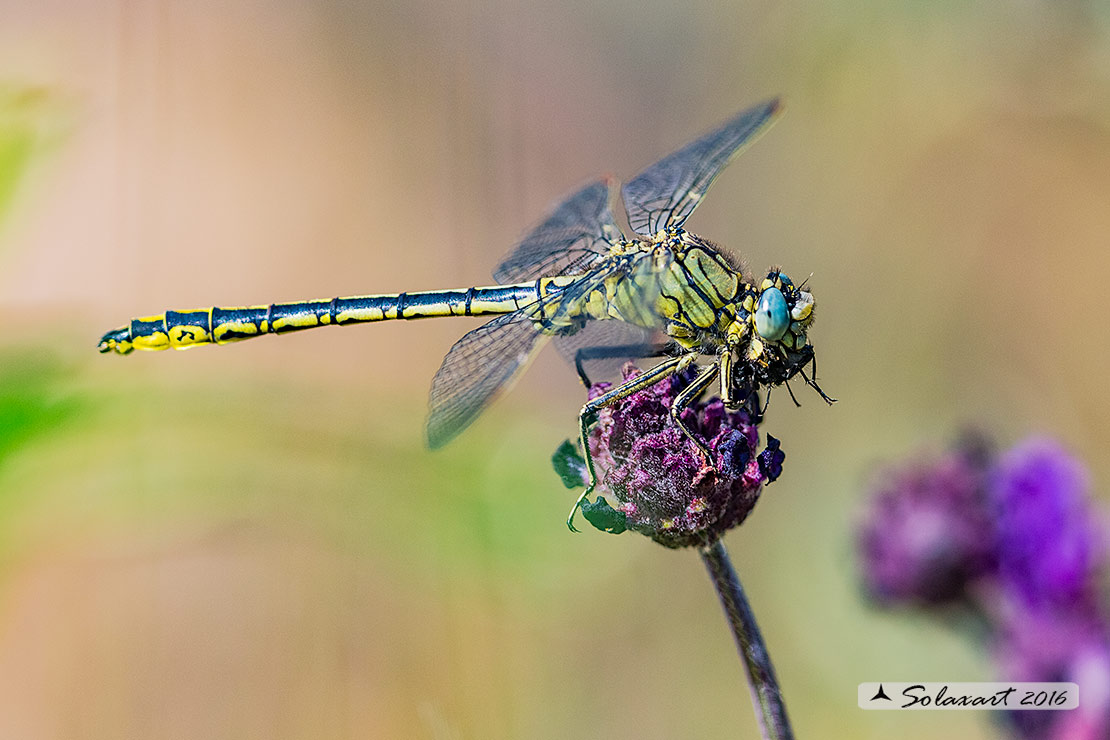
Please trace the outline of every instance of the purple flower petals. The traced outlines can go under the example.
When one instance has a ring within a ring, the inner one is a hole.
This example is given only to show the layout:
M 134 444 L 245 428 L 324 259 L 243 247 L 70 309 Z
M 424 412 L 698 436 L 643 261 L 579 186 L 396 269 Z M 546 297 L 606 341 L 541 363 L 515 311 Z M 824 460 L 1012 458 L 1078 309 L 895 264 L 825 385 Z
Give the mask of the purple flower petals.
M 714 458 L 707 462 L 700 448 L 670 418 L 670 409 L 677 395 L 689 384 L 692 376 L 688 373 L 648 387 L 601 411 L 588 439 L 599 479 L 599 489 L 607 493 L 611 503 L 583 504 L 585 518 L 600 529 L 613 532 L 626 526 L 672 548 L 710 543 L 744 520 L 758 500 L 763 484 L 779 477 L 785 456 L 776 440 L 769 438 L 767 450 L 759 451 L 756 415 L 745 409 L 730 412 L 718 398 L 692 404 L 680 415 L 684 424 L 704 441 Z M 624 368 L 625 381 L 637 377 L 641 372 L 632 364 Z M 610 384 L 597 384 L 590 392 L 591 399 L 610 389 Z M 616 521 L 615 511 L 625 516 L 623 521 Z

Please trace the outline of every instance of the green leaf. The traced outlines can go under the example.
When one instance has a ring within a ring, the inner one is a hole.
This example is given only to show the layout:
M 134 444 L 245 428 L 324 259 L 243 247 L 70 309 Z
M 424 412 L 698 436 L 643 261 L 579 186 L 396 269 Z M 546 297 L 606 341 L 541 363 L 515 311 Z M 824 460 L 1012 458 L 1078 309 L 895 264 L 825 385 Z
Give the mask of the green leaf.
M 565 440 L 554 453 L 552 457 L 552 463 L 555 470 L 562 480 L 565 486 L 570 489 L 584 487 L 586 480 L 586 468 L 585 461 L 570 440 Z
M 627 518 L 625 514 L 612 508 L 602 496 L 598 496 L 595 502 L 583 501 L 580 507 L 582 514 L 590 524 L 601 531 L 613 534 L 620 534 L 627 530 Z

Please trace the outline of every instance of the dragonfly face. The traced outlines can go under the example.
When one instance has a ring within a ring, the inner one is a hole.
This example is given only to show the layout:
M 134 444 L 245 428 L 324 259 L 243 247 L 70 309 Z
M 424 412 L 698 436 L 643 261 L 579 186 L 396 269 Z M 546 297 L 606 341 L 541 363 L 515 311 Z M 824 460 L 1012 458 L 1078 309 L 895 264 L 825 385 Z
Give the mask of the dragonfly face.
M 751 287 L 744 299 L 744 306 L 749 311 L 752 337 L 748 350 L 748 359 L 766 364 L 768 354 L 776 351 L 784 353 L 798 352 L 807 346 L 807 331 L 814 318 L 815 299 L 811 293 L 796 287 L 785 274 L 773 269 L 757 288 Z

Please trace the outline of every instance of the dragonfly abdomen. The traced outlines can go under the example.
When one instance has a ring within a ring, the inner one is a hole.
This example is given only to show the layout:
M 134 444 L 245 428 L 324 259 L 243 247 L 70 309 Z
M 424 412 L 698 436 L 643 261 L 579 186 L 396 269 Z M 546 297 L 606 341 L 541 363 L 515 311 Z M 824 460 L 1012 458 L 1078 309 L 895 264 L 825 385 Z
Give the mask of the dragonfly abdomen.
M 98 345 L 99 351 L 128 354 L 134 350 L 158 351 L 171 348 L 182 349 L 208 344 L 223 344 L 268 334 L 278 334 L 323 326 L 448 316 L 479 316 L 509 313 L 525 307 L 573 282 L 573 278 L 557 277 L 511 285 L 336 298 L 244 307 L 217 307 L 184 311 L 169 311 L 158 315 L 134 319 L 128 324 L 106 333 Z

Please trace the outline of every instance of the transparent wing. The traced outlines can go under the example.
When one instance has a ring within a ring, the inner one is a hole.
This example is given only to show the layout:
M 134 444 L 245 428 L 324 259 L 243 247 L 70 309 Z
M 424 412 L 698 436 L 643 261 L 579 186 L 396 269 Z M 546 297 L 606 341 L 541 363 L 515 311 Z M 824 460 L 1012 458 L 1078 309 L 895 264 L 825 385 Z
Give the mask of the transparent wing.
M 661 160 L 624 185 L 622 192 L 630 226 L 641 235 L 652 235 L 661 229 L 681 226 L 692 212 L 716 177 L 733 158 L 774 120 L 781 109 L 780 102 L 776 99 L 758 105 L 739 114 L 717 129 Z
M 581 330 L 573 334 L 556 336 L 553 343 L 564 359 L 574 367 L 587 375 L 591 382 L 617 378 L 625 362 L 650 355 L 665 339 L 662 333 L 617 320 L 589 321 Z
M 563 332 L 571 334 L 584 330 L 590 323 L 572 318 L 581 315 L 582 304 L 592 291 L 601 287 L 614 268 L 640 269 L 638 264 L 646 260 L 629 258 L 624 261 L 609 261 L 566 287 L 512 313 L 502 315 L 464 335 L 451 348 L 433 379 L 429 402 L 429 416 L 426 429 L 427 442 L 432 449 L 443 446 L 471 424 L 481 413 L 521 372 L 540 345 L 540 340 Z M 537 329 L 537 322 L 552 327 L 547 334 Z M 623 323 L 613 321 L 599 323 Z
M 594 289 L 602 289 L 610 303 L 607 309 L 626 319 L 614 318 L 589 321 L 576 332 L 556 336 L 555 344 L 560 353 L 579 373 L 587 375 L 591 382 L 618 377 L 620 369 L 626 361 L 656 354 L 660 346 L 668 342 L 660 330 L 646 327 L 662 327 L 664 321 L 658 314 L 656 302 L 660 294 L 659 271 L 668 269 L 663 263 L 658 264 L 649 252 L 639 252 L 612 257 L 590 275 L 574 283 L 577 295 L 563 303 L 569 307 L 581 304 Z M 605 283 L 616 276 L 616 282 Z
M 454 344 L 434 377 L 429 402 L 429 414 L 426 431 L 428 445 L 433 449 L 443 446 L 471 424 L 494 399 L 520 372 L 538 347 L 542 334 L 538 332 L 532 322 L 519 311 L 500 316 L 466 334 Z
M 581 189 L 559 205 L 551 215 L 524 238 L 518 246 L 498 265 L 493 274 L 499 283 L 514 283 L 542 276 L 570 275 L 586 272 L 601 259 L 607 256 L 610 244 L 622 240 L 622 235 L 614 220 L 609 204 L 610 181 L 601 179 Z
M 502 315 L 464 335 L 449 350 L 433 380 L 429 401 L 429 416 L 426 429 L 427 444 L 433 449 L 443 446 L 471 424 L 498 395 L 510 385 L 540 346 L 540 339 L 550 336 L 536 328 L 537 318 L 544 317 L 553 324 L 560 324 L 589 292 L 604 280 L 605 270 L 597 270 L 561 290 L 511 313 Z

